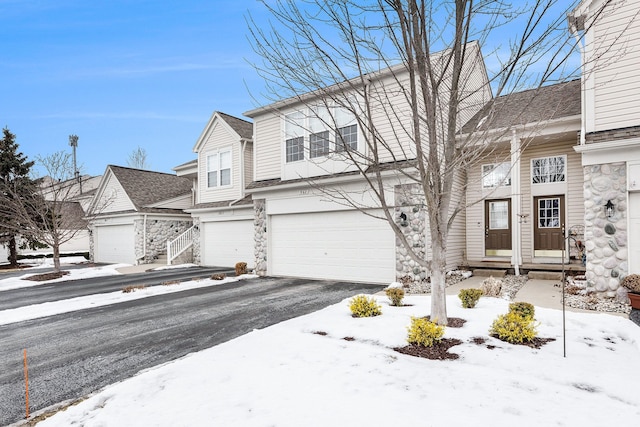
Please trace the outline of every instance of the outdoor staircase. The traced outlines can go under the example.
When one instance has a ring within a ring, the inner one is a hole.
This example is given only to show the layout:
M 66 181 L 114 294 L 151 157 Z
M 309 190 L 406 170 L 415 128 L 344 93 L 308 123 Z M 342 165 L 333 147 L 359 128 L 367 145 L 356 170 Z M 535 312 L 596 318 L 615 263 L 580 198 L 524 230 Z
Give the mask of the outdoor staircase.
M 167 243 L 166 259 L 167 265 L 171 265 L 172 261 L 193 246 L 194 227 L 193 226 L 172 240 L 168 240 Z

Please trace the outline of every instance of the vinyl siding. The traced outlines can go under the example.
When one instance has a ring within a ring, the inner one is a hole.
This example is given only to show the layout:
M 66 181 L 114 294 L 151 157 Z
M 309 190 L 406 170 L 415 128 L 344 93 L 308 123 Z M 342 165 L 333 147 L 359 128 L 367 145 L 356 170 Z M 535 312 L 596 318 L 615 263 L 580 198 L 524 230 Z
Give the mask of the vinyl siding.
M 456 217 L 448 236 L 447 245 L 447 269 L 456 269 L 462 264 L 464 257 L 466 238 L 465 224 L 466 222 L 466 213 L 463 209 Z M 449 213 L 451 215 L 457 206 L 460 199 L 463 195 L 462 186 L 463 185 L 464 173 L 459 173 L 455 178 L 453 189 L 454 196 L 451 202 Z
M 512 223 L 518 220 L 517 214 L 522 214 L 524 219 L 521 225 L 522 251 L 522 263 L 531 263 L 535 261 L 533 257 L 533 232 L 534 226 L 533 203 L 534 193 L 531 182 L 531 160 L 535 158 L 564 155 L 567 159 L 566 170 L 566 184 L 561 192 L 557 192 L 557 187 L 545 192 L 544 186 L 536 186 L 535 195 L 565 195 L 566 217 L 565 227 L 570 227 L 584 224 L 583 174 L 580 155 L 573 150 L 574 140 L 560 142 L 533 144 L 526 147 L 521 157 L 521 212 L 512 211 Z M 480 201 L 466 209 L 466 227 L 467 233 L 466 240 L 467 260 L 472 261 L 481 261 L 484 257 L 484 202 Z M 483 196 L 481 180 L 481 164 L 493 163 L 490 158 L 475 164 L 468 169 L 469 179 L 469 188 L 467 192 L 467 204 L 480 200 Z M 498 190 L 487 198 L 504 198 L 511 197 L 511 187 L 505 187 Z M 496 160 L 509 158 L 508 152 L 496 154 Z
M 640 81 L 637 77 L 640 55 L 640 17 L 638 13 L 637 0 L 609 5 L 609 13 L 605 12 L 601 21 L 596 24 L 594 30 L 594 46 L 598 57 L 594 74 L 594 93 L 593 100 L 595 111 L 594 130 L 599 131 L 640 125 L 640 103 Z
M 240 153 L 241 147 L 238 136 L 231 132 L 222 124 L 218 122 L 209 133 L 205 142 L 199 152 L 198 169 L 199 203 L 205 203 L 221 201 L 232 200 L 242 197 L 243 192 L 241 186 L 242 180 L 240 179 L 241 175 Z M 227 148 L 231 148 L 232 165 L 231 166 L 231 186 L 219 188 L 207 188 L 207 156 Z
M 126 211 L 135 209 L 135 207 L 119 182 L 110 171 L 105 185 L 104 190 L 100 196 L 100 200 L 96 205 L 97 213 L 104 213 Z
M 281 127 L 281 121 L 280 117 L 274 114 L 264 114 L 254 118 L 254 147 L 253 147 L 255 163 L 254 176 L 255 181 L 259 181 L 278 178 L 281 176 L 281 143 L 283 145 Z
M 253 164 L 254 160 L 253 149 L 253 143 L 247 143 L 244 153 L 244 180 L 245 186 L 252 182 L 253 178 Z

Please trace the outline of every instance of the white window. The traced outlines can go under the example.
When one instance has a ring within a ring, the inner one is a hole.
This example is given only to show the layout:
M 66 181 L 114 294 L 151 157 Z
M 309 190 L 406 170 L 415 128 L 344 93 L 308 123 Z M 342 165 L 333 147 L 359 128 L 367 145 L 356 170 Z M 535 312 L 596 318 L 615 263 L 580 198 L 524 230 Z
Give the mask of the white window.
M 227 149 L 218 153 L 207 155 L 207 184 L 208 188 L 213 188 L 231 185 L 231 149 Z
M 510 167 L 510 163 L 500 163 L 498 164 L 482 165 L 482 184 L 483 188 L 492 188 L 500 186 L 511 186 Z
M 532 159 L 532 183 L 536 184 L 565 182 L 566 178 L 566 156 L 555 156 L 553 157 L 548 157 L 544 158 Z
M 304 137 L 294 137 L 286 140 L 286 163 L 304 160 Z
M 309 135 L 310 153 L 310 158 L 314 158 L 327 155 L 329 154 L 330 150 L 329 131 L 320 131 L 322 132 L 313 133 Z
M 358 134 L 357 129 L 357 125 L 353 124 L 355 125 L 351 125 L 339 128 L 336 140 L 335 151 L 338 152 L 350 150 L 357 150 L 357 140 Z
M 300 111 L 296 111 L 286 115 L 284 127 L 285 133 L 285 157 L 287 163 L 292 162 L 299 161 L 304 159 L 304 114 Z
M 538 228 L 560 228 L 560 199 L 556 197 L 553 198 L 542 198 L 538 200 Z
M 497 201 L 495 202 L 490 202 L 489 205 L 489 229 L 494 230 L 509 229 L 509 201 Z

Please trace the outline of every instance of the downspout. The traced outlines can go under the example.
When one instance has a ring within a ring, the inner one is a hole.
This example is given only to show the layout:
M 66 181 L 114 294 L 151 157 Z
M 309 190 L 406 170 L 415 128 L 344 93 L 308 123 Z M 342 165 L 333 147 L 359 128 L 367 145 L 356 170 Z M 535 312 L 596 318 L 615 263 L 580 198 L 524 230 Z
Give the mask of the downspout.
M 230 202 L 228 206 L 232 206 L 241 200 L 245 197 L 245 172 L 244 157 L 246 148 L 247 140 L 243 138 L 242 142 L 242 146 L 240 160 L 240 175 L 241 193 L 241 197 Z
M 520 141 L 515 130 L 512 130 L 511 147 L 511 195 L 512 207 L 511 220 L 513 225 L 512 230 L 512 263 L 516 276 L 520 275 L 519 267 L 522 263 L 521 250 L 521 205 L 520 161 L 521 153 Z
M 586 55 L 586 44 L 584 43 L 583 36 L 581 36 L 580 31 L 584 32 L 584 16 L 575 16 L 575 14 L 571 14 L 569 18 L 569 30 L 573 35 L 576 40 L 576 44 L 579 48 L 581 59 L 581 74 L 580 78 L 581 82 L 581 88 L 580 92 L 581 96 L 581 115 L 580 136 L 579 145 L 585 145 L 586 141 L 586 122 L 587 118 L 586 113 L 586 104 L 585 100 L 586 84 L 586 61 L 585 63 Z

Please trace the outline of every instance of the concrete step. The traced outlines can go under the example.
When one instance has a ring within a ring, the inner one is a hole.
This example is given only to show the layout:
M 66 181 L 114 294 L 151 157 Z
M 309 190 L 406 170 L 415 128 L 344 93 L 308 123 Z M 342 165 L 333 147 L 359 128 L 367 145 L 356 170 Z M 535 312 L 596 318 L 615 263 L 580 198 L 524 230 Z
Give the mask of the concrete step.
M 507 270 L 497 269 L 474 269 L 473 271 L 473 275 L 475 276 L 488 277 L 492 276 L 498 278 L 504 277 L 506 274 Z
M 550 280 L 562 280 L 563 277 L 562 272 L 550 271 L 529 271 L 527 274 L 529 279 Z

